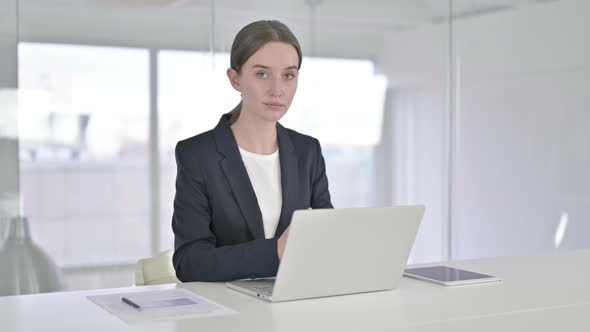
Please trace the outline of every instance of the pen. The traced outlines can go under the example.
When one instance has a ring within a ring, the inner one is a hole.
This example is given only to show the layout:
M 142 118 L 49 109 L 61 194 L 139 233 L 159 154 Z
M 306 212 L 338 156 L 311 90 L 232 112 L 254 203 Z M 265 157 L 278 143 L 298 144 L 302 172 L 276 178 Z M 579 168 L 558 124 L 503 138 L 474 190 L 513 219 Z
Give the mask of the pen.
M 141 306 L 128 299 L 124 297 L 121 297 L 122 302 L 123 302 L 138 310 L 141 310 Z

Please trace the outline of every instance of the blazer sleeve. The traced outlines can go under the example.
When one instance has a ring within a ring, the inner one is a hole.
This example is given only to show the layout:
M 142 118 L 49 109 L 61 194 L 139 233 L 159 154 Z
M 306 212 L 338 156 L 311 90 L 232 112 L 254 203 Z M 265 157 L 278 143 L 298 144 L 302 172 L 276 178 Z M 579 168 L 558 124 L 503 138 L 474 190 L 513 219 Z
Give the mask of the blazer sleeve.
M 184 151 L 181 141 L 176 147 L 177 176 L 176 181 L 176 194 L 174 200 L 174 210 L 172 226 L 175 237 L 175 251 L 173 257 L 173 263 L 178 279 L 184 282 L 197 281 L 229 281 L 238 279 L 267 277 L 276 275 L 279 263 L 277 251 L 277 239 L 259 239 L 235 245 L 216 247 L 216 236 L 211 230 L 211 213 L 206 183 L 198 162 L 193 156 L 191 149 Z
M 328 180 L 326 172 L 325 162 L 322 153 L 320 144 L 318 140 L 314 138 L 314 142 L 316 146 L 316 163 L 314 172 L 312 172 L 312 191 L 311 208 L 315 209 L 328 208 L 333 208 L 329 191 Z

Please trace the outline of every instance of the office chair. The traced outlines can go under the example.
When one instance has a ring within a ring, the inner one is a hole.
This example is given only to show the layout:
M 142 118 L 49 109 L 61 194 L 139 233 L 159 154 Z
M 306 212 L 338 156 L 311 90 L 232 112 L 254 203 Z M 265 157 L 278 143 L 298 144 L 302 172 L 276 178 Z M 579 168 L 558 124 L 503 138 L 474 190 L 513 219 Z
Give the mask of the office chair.
M 147 285 L 151 285 L 171 283 L 181 283 L 176 277 L 174 268 L 172 264 L 172 256 L 175 251 L 171 249 L 163 252 L 153 257 L 139 260 L 136 264 L 135 281 L 136 286 Z

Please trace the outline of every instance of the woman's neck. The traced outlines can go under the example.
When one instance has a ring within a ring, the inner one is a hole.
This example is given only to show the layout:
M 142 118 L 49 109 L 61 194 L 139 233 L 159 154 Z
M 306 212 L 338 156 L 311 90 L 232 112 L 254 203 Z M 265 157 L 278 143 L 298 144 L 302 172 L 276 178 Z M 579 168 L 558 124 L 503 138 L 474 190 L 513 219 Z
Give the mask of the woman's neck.
M 230 125 L 238 146 L 247 151 L 258 154 L 267 155 L 274 153 L 277 149 L 278 145 L 276 129 L 276 123 L 265 121 L 248 115 L 248 112 L 242 111 L 239 117 L 234 124 Z

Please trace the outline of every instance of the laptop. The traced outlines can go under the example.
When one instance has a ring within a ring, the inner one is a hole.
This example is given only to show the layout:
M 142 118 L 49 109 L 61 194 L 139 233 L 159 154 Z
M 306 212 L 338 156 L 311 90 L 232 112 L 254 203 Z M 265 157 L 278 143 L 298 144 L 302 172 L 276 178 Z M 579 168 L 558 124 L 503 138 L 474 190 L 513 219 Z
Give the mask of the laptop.
M 400 281 L 425 210 L 425 206 L 401 206 L 384 208 L 355 208 L 333 209 L 298 210 L 293 213 L 289 235 L 276 278 L 246 279 L 226 283 L 227 287 L 271 302 L 276 302 L 396 289 Z

